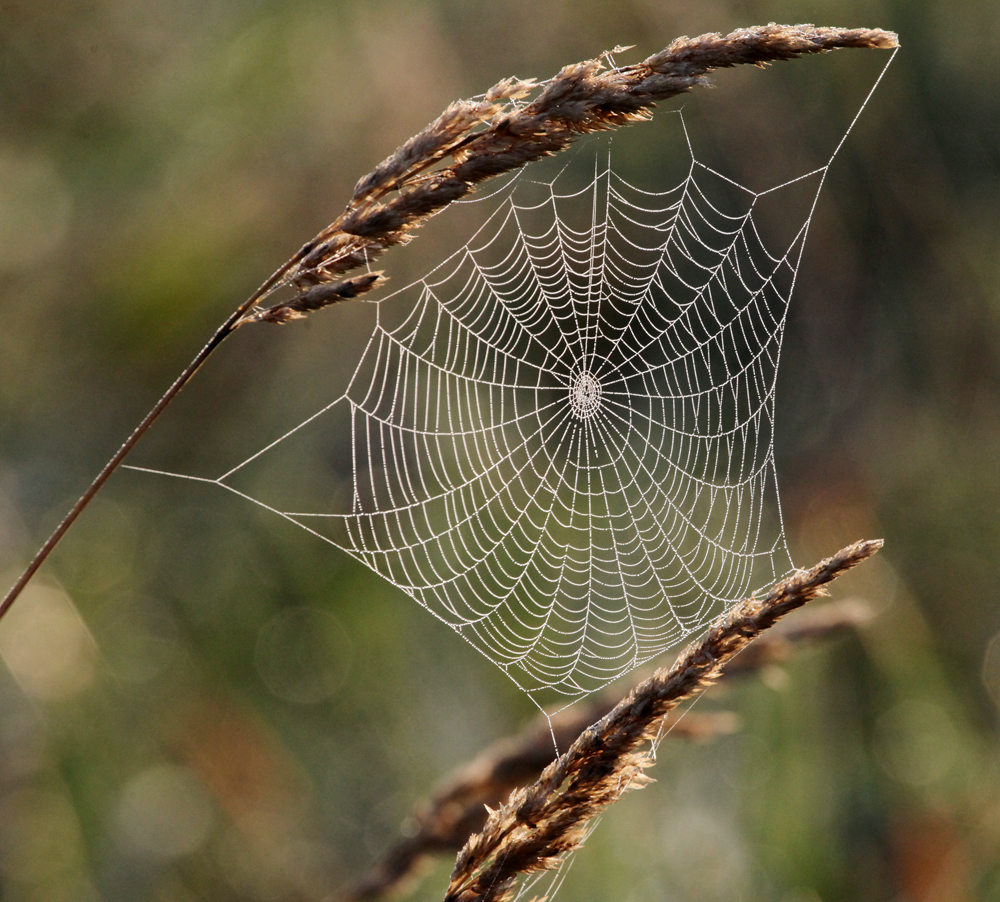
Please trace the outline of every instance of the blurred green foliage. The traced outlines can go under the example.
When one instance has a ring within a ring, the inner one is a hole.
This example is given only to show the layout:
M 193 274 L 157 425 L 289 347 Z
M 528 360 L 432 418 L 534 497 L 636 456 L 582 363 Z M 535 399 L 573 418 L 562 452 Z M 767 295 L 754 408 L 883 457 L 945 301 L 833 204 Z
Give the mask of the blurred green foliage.
M 1000 571 L 1000 28 L 992 2 L 657 0 L 236 0 L 4 0 L 0 6 L 0 564 L 5 587 L 95 472 L 226 312 L 339 210 L 355 180 L 456 97 L 476 95 L 504 75 L 539 76 L 622 43 L 650 53 L 677 36 L 778 20 L 897 29 L 904 48 L 834 167 L 815 219 L 785 341 L 778 405 L 779 474 L 794 557 L 805 565 L 857 538 L 885 536 L 886 551 L 836 588 L 868 598 L 880 614 L 859 638 L 804 652 L 780 675 L 732 686 L 717 701 L 741 713 L 743 732 L 703 747 L 664 742 L 654 784 L 608 814 L 570 870 L 564 898 L 912 902 L 1000 899 Z M 298 529 L 206 487 L 122 471 L 72 532 L 0 629 L 0 899 L 8 900 L 317 900 L 328 898 L 392 841 L 411 806 L 442 774 L 531 715 L 531 706 L 495 668 L 395 589 Z M 211 475 L 318 407 L 370 326 L 369 311 L 338 308 L 284 329 L 243 330 L 221 351 L 139 449 L 134 462 Z M 758 71 L 718 73 L 715 90 L 680 99 L 703 154 L 749 185 L 821 165 L 886 57 L 847 51 Z M 448 213 L 385 265 L 395 280 L 414 276 L 463 239 L 464 218 Z M 663 130 L 657 121 L 615 139 L 632 180 L 657 188 Z M 420 899 L 441 896 L 446 864 L 420 890 Z M 334 463 L 303 462 L 328 481 Z

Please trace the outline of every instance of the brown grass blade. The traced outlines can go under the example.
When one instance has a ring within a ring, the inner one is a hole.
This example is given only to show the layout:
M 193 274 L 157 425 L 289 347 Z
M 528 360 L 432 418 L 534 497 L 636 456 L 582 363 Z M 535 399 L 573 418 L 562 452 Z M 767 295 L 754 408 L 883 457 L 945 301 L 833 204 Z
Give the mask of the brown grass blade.
M 540 714 L 518 734 L 496 741 L 471 761 L 450 774 L 431 798 L 417 808 L 413 816 L 414 831 L 387 851 L 361 878 L 339 896 L 339 902 L 358 902 L 396 893 L 412 880 L 427 857 L 458 852 L 472 834 L 484 828 L 488 809 L 500 806 L 514 789 L 532 783 L 557 756 L 555 748 L 567 748 L 584 730 L 611 712 L 621 697 L 622 688 L 616 687 L 548 718 Z M 858 629 L 872 617 L 869 607 L 858 600 L 845 600 L 802 611 L 792 622 L 785 621 L 758 638 L 723 669 L 724 678 L 755 673 L 762 668 L 787 660 L 801 644 Z M 673 739 L 704 741 L 731 734 L 739 728 L 739 720 L 731 711 L 687 712 L 683 716 L 675 710 L 662 722 L 662 734 Z
M 242 322 L 286 323 L 322 306 L 321 296 L 333 303 L 343 299 L 342 295 L 317 293 L 314 286 L 340 281 L 344 274 L 370 263 L 392 246 L 408 243 L 415 229 L 444 208 L 472 192 L 478 184 L 564 150 L 579 136 L 615 128 L 650 118 L 654 104 L 707 83 L 705 76 L 716 69 L 749 64 L 757 66 L 841 48 L 889 49 L 897 46 L 896 34 L 876 29 L 817 28 L 807 25 L 771 25 L 691 38 L 683 37 L 638 64 L 609 69 L 602 57 L 568 65 L 541 87 L 539 95 L 529 103 L 519 104 L 536 86 L 533 80 L 506 79 L 490 89 L 482 99 L 453 102 L 440 116 L 359 181 L 344 213 L 299 251 L 287 265 L 284 281 L 307 295 L 247 315 Z
M 416 832 L 391 847 L 370 870 L 338 897 L 340 902 L 356 902 L 378 898 L 397 891 L 408 883 L 429 856 L 457 853 L 473 833 L 483 828 L 487 818 L 487 808 L 496 808 L 516 789 L 534 781 L 556 757 L 553 735 L 560 747 L 568 747 L 582 731 L 613 709 L 616 700 L 601 697 L 552 720 L 552 731 L 544 716 L 533 722 L 522 733 L 496 742 L 451 776 L 438 792 L 415 814 Z M 729 711 L 689 714 L 665 725 L 672 737 L 705 740 L 735 732 L 739 719 Z
M 846 47 L 884 49 L 897 47 L 897 35 L 881 30 L 772 25 L 673 41 L 669 47 L 634 66 L 608 70 L 599 59 L 567 66 L 545 85 L 539 97 L 522 107 L 517 105 L 536 83 L 512 78 L 499 82 L 478 101 L 458 101 L 359 182 L 344 213 L 272 274 L 260 287 L 231 313 L 113 455 L 46 540 L 0 602 L 1 619 L 76 520 L 157 419 L 225 339 L 240 326 L 256 322 L 285 323 L 376 288 L 384 278 L 379 272 L 345 279 L 347 272 L 366 267 L 391 246 L 406 243 L 421 223 L 470 192 L 481 182 L 567 148 L 578 135 L 613 128 L 648 117 L 655 103 L 705 83 L 704 76 L 714 69 L 746 64 L 758 65 Z M 262 305 L 277 289 L 291 285 L 299 293 L 291 299 L 268 307 Z
M 825 592 L 826 585 L 882 548 L 881 539 L 855 543 L 827 559 L 776 584 L 764 597 L 745 599 L 712 626 L 705 636 L 685 649 L 671 668 L 660 670 L 629 693 L 606 717 L 583 732 L 566 753 L 550 764 L 532 786 L 515 791 L 501 808 L 491 813 L 483 830 L 469 839 L 458 858 L 444 902 L 500 902 L 511 898 L 519 877 L 557 866 L 565 854 L 580 846 L 590 821 L 629 790 L 640 787 L 648 780 L 643 773 L 654 763 L 648 751 L 639 748 L 658 735 L 666 717 L 683 701 L 718 681 L 727 663 L 786 614 Z

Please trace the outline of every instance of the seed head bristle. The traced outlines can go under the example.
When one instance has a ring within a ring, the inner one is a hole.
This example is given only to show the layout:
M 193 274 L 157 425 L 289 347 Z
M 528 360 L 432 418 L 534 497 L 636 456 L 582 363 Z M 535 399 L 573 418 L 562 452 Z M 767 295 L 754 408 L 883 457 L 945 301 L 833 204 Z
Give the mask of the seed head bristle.
M 313 311 L 346 298 L 343 293 L 314 291 L 317 286 L 333 283 L 346 286 L 345 275 L 356 268 L 367 267 L 388 248 L 407 243 L 416 229 L 441 210 L 472 192 L 478 184 L 564 150 L 578 137 L 648 119 L 656 103 L 706 84 L 706 75 L 716 69 L 748 64 L 759 65 L 847 47 L 887 49 L 898 46 L 895 34 L 881 30 L 821 28 L 805 25 L 772 25 L 692 38 L 682 37 L 638 64 L 609 69 L 606 55 L 566 66 L 540 87 L 533 80 L 510 78 L 498 82 L 479 99 L 457 101 L 358 182 L 343 214 L 300 250 L 285 266 L 277 286 L 291 285 L 301 293 L 289 302 L 249 313 L 240 322 L 284 323 Z M 536 86 L 542 90 L 532 101 L 519 104 Z
M 800 571 L 776 584 L 763 598 L 746 598 L 715 624 L 704 637 L 688 646 L 670 669 L 661 670 L 635 688 L 609 714 L 582 733 L 565 754 L 551 763 L 532 786 L 516 790 L 460 852 L 444 902 L 503 902 L 512 896 L 518 877 L 553 867 L 565 854 L 580 844 L 592 819 L 628 791 L 643 786 L 645 770 L 654 762 L 651 755 L 640 747 L 657 737 L 664 718 L 682 702 L 705 689 L 720 677 L 726 664 L 763 632 L 788 613 L 824 593 L 826 585 L 882 548 L 881 539 L 853 544 L 808 570 Z

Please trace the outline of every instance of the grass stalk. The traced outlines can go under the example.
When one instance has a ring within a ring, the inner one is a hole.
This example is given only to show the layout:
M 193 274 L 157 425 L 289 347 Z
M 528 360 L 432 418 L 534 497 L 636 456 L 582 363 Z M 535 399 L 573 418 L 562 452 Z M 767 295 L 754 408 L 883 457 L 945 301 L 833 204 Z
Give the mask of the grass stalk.
M 390 848 L 338 897 L 339 902 L 363 902 L 401 893 L 416 880 L 423 863 L 431 857 L 459 852 L 472 834 L 484 829 L 488 809 L 499 807 L 516 788 L 533 783 L 557 756 L 556 748 L 568 748 L 584 730 L 610 713 L 622 696 L 623 689 L 616 685 L 552 716 L 538 715 L 519 733 L 495 741 L 472 760 L 453 771 L 427 801 L 415 808 L 408 834 Z M 861 601 L 848 599 L 806 610 L 759 637 L 721 672 L 728 684 L 734 677 L 749 676 L 788 660 L 800 645 L 855 631 L 871 619 L 871 609 Z M 680 711 L 676 709 L 661 722 L 663 738 L 705 742 L 734 732 L 740 728 L 739 718 L 730 711 Z
M 491 813 L 483 829 L 469 839 L 458 856 L 444 902 L 505 902 L 513 897 L 520 877 L 553 868 L 584 841 L 590 821 L 629 791 L 650 782 L 644 772 L 655 762 L 648 745 L 659 735 L 667 717 L 683 701 L 705 690 L 720 678 L 726 665 L 782 617 L 826 592 L 825 586 L 882 548 L 882 540 L 856 542 L 809 569 L 798 572 L 774 585 L 764 596 L 744 599 L 714 624 L 703 637 L 685 648 L 673 666 L 659 671 L 631 691 L 609 714 L 582 732 L 565 754 L 548 765 L 533 785 L 513 792 L 505 804 Z
M 283 324 L 380 287 L 384 274 L 370 270 L 371 262 L 391 247 L 407 243 L 422 224 L 485 181 L 567 149 L 578 136 L 613 129 L 649 118 L 656 103 L 706 84 L 706 75 L 715 69 L 768 63 L 841 48 L 891 49 L 897 46 L 896 34 L 880 30 L 770 25 L 718 34 L 679 38 L 663 50 L 634 65 L 610 69 L 601 57 L 567 66 L 546 83 L 510 78 L 497 83 L 481 99 L 458 101 L 358 182 L 344 212 L 291 258 L 229 316 L 148 413 L 50 535 L 0 603 L 1 619 L 86 507 L 162 413 L 222 342 L 240 326 L 263 322 Z M 294 296 L 267 307 L 260 306 L 273 293 L 283 287 L 291 288 Z M 360 267 L 369 271 L 361 275 L 347 275 Z M 538 95 L 529 102 L 524 99 L 538 89 Z

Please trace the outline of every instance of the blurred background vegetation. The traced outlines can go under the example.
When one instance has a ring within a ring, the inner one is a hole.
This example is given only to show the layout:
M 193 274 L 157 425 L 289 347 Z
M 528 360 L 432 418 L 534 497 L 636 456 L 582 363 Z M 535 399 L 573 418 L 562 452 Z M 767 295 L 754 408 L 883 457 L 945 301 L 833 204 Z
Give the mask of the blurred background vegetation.
M 573 864 L 562 897 L 577 900 L 775 900 L 779 902 L 1000 900 L 1000 517 L 1000 29 L 993 2 L 924 0 L 616 0 L 0 0 L 0 581 L 5 589 L 79 492 L 225 314 L 341 208 L 355 180 L 455 98 L 477 94 L 504 75 L 540 76 L 619 44 L 638 44 L 627 62 L 659 49 L 676 36 L 776 21 L 897 29 L 904 48 L 830 174 L 792 304 L 777 398 L 779 474 L 794 559 L 805 566 L 855 539 L 885 536 L 886 550 L 835 590 L 868 598 L 878 615 L 860 635 L 804 651 L 781 672 L 733 685 L 713 702 L 740 713 L 743 730 L 707 745 L 664 743 L 654 785 L 608 815 Z M 304 532 L 208 487 L 122 471 L 72 532 L 0 629 L 0 900 L 318 900 L 329 898 L 396 838 L 410 808 L 442 774 L 532 715 L 532 705 L 493 666 L 399 592 Z M 319 406 L 370 324 L 370 311 L 344 307 L 288 327 L 244 330 L 226 345 L 139 449 L 133 462 L 211 476 Z M 718 73 L 715 88 L 680 100 L 700 148 L 735 178 L 756 186 L 823 164 L 887 55 L 845 51 L 756 71 Z M 445 215 L 386 266 L 394 280 L 417 274 L 462 240 L 462 218 Z M 662 131 L 640 124 L 617 138 L 634 181 L 656 187 Z M 431 874 L 418 898 L 441 897 L 448 862 Z

